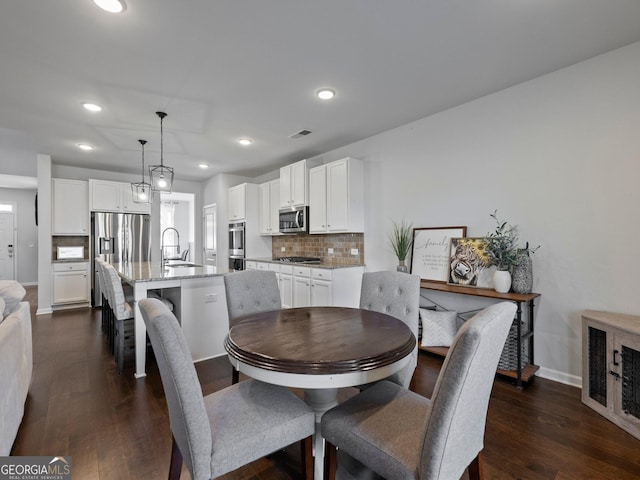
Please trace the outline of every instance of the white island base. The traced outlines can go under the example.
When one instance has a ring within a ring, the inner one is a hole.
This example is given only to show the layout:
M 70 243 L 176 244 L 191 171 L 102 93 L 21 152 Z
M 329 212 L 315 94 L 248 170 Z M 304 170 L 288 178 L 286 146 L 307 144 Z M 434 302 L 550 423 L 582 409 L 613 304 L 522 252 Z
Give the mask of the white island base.
M 122 279 L 133 287 L 135 304 L 134 308 L 135 324 L 135 378 L 146 377 L 146 327 L 138 306 L 139 300 L 147 298 L 149 290 L 155 290 L 174 304 L 174 313 L 181 325 L 194 362 L 203 360 L 226 354 L 223 343 L 228 330 L 228 318 L 224 285 L 222 275 L 213 266 L 193 267 L 172 267 L 165 270 L 150 262 L 114 265 Z

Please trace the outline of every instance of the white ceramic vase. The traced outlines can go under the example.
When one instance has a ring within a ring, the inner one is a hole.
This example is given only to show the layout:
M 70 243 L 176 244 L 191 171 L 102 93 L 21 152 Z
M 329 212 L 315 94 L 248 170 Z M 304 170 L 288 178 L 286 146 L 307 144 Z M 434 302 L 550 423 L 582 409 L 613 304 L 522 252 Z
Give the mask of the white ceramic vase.
M 511 275 L 509 271 L 505 270 L 496 270 L 493 275 L 493 282 L 495 291 L 501 293 L 505 293 L 509 292 L 511 285 Z

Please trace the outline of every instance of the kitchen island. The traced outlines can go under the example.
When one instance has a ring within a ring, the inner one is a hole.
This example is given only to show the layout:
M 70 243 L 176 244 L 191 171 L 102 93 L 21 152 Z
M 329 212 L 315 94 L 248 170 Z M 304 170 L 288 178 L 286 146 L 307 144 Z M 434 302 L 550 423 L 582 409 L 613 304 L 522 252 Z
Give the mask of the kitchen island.
M 142 262 L 118 263 L 113 265 L 124 282 L 132 286 L 134 294 L 136 378 L 144 377 L 146 373 L 146 328 L 138 306 L 139 300 L 147 297 L 149 291 L 154 290 L 173 303 L 174 313 L 181 325 L 194 361 L 198 361 L 226 354 L 224 347 L 224 339 L 228 331 L 228 319 L 223 279 L 223 275 L 229 272 L 225 269 L 212 266 L 202 266 L 179 261 L 168 261 L 165 267 L 159 262 Z

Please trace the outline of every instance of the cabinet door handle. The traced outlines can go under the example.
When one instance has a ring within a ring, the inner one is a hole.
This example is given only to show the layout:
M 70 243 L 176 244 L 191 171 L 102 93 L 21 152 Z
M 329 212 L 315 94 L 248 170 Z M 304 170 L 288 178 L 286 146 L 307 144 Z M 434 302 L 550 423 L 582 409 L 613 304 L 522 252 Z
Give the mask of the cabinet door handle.
M 610 370 L 609 374 L 616 378 L 616 380 L 620 380 L 621 377 L 620 376 L 618 373 L 612 370 Z
M 617 360 L 617 356 L 620 352 L 617 350 L 613 350 L 613 365 L 618 366 L 619 364 L 619 362 Z

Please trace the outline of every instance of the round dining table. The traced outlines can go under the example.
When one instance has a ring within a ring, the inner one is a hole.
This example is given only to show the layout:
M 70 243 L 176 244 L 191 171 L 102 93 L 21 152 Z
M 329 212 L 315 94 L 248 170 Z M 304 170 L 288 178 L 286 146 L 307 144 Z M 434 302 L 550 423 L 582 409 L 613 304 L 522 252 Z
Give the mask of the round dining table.
M 402 321 L 389 315 L 363 309 L 336 307 L 304 307 L 281 310 L 248 316 L 231 328 L 225 340 L 225 347 L 232 365 L 240 372 L 255 379 L 272 384 L 303 389 L 305 402 L 314 410 L 316 421 L 314 440 L 314 479 L 324 479 L 324 441 L 320 432 L 320 421 L 324 412 L 338 404 L 337 397 L 339 388 L 362 385 L 386 378 L 404 368 L 410 361 L 410 353 L 416 348 L 417 342 L 409 327 Z

